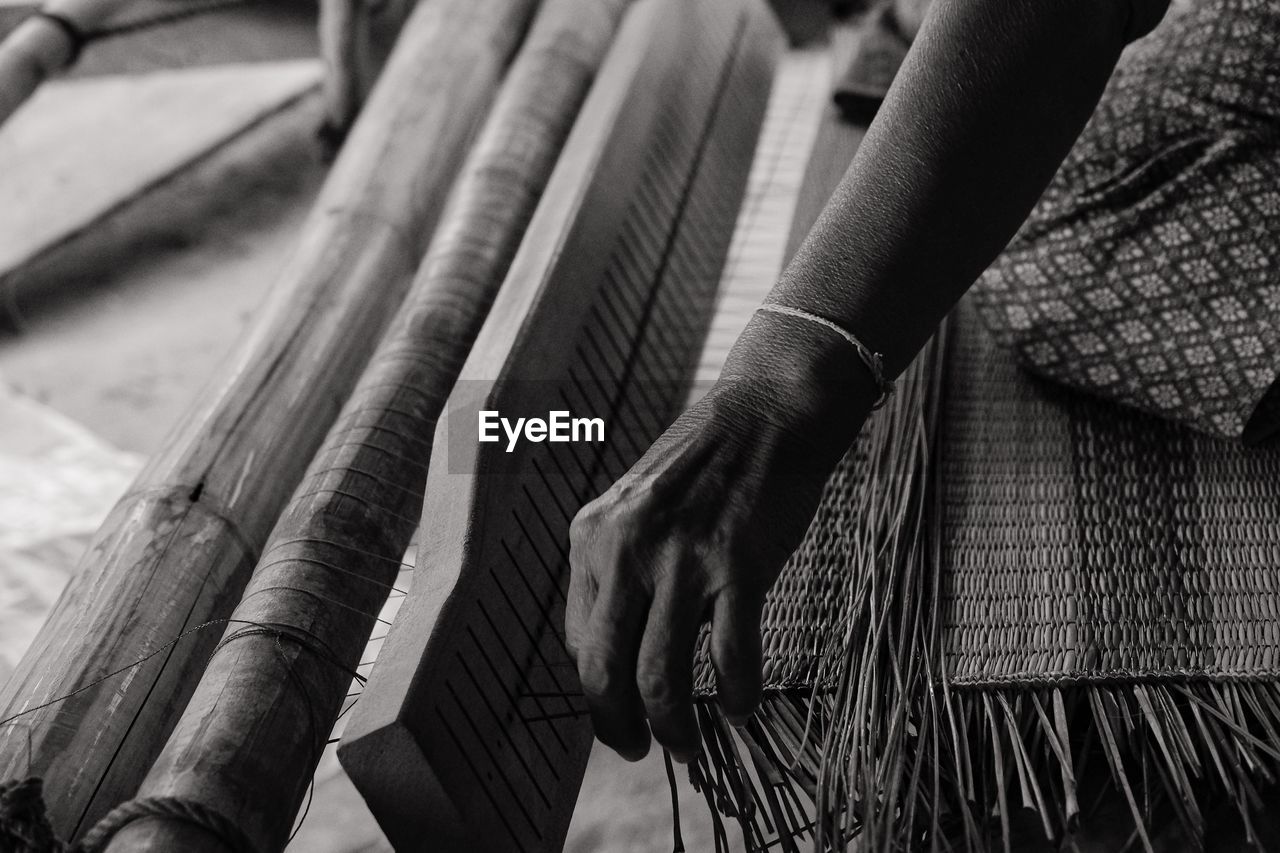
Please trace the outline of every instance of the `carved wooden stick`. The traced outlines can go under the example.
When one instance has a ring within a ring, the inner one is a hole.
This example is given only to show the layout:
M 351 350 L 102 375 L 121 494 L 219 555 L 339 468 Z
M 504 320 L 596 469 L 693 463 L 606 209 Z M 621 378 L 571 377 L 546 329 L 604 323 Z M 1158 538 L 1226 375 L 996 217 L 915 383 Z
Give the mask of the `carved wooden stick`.
M 408 298 L 276 527 L 228 631 L 168 743 L 139 792 L 139 797 L 178 797 L 219 811 L 241 828 L 260 851 L 282 848 L 375 621 L 374 617 L 395 580 L 419 514 L 433 429 L 463 362 L 514 255 L 591 80 L 606 51 L 627 0 L 546 0 L 504 86 L 496 106 L 468 161 Z M 113 853 L 152 851 L 226 851 L 208 832 L 177 820 L 152 819 L 125 827 L 108 849 Z
M 199 629 L 169 646 L 171 640 L 211 620 L 225 619 L 239 599 L 273 524 L 345 400 L 409 285 L 456 174 L 532 14 L 535 0 L 426 0 L 418 7 L 302 231 L 301 242 L 251 333 L 225 371 L 211 384 L 97 533 L 81 566 L 0 697 L 0 720 L 52 703 L 0 727 L 0 779 L 42 775 L 53 822 L 61 838 L 77 837 L 111 807 L 133 795 L 175 725 L 224 627 Z M 56 700 L 84 687 L 71 700 Z

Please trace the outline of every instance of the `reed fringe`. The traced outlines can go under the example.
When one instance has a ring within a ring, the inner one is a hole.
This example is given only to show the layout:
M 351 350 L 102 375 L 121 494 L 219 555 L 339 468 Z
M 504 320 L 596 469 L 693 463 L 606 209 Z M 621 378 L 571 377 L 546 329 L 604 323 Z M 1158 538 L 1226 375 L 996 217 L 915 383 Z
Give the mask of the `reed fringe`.
M 729 849 L 724 819 L 737 821 L 749 850 L 799 853 L 802 842 L 816 851 L 845 850 L 855 838 L 857 851 L 1056 850 L 1090 814 L 1124 822 L 1119 849 L 1183 849 L 1203 845 L 1210 810 L 1236 812 L 1249 842 L 1259 844 L 1255 823 L 1265 804 L 1258 788 L 1280 778 L 1280 685 L 1270 681 L 1153 678 L 950 688 L 942 672 L 941 522 L 936 459 L 947 347 L 945 329 L 915 364 L 902 392 L 868 427 L 870 477 L 853 512 L 860 525 L 858 567 L 833 646 L 824 651 L 812 687 L 769 691 L 754 719 L 738 730 L 728 725 L 714 700 L 700 701 L 698 715 L 705 748 L 689 775 L 712 809 L 718 853 Z

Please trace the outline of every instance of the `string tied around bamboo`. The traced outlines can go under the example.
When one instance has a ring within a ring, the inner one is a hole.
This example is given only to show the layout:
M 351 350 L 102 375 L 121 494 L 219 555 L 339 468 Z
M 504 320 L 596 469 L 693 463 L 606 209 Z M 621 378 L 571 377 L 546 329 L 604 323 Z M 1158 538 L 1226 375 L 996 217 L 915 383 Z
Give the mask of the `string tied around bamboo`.
M 43 780 L 37 777 L 0 783 L 0 846 L 12 853 L 102 853 L 118 831 L 132 822 L 149 818 L 160 818 L 183 821 L 204 830 L 220 840 L 232 853 L 260 853 L 236 823 L 221 813 L 198 802 L 176 797 L 146 797 L 128 801 L 116 807 L 94 826 L 79 843 L 68 844 L 57 838 L 49 821 L 43 797 Z
M 136 821 L 154 818 L 183 822 L 203 830 L 219 840 L 232 853 L 260 853 L 259 849 L 237 822 L 216 809 L 194 799 L 169 796 L 148 796 L 128 800 L 115 807 L 86 832 L 80 842 L 70 843 L 58 838 L 49 818 L 44 795 L 44 779 L 31 777 L 0 782 L 0 849 L 8 853 L 103 853 L 117 833 Z M 235 619 L 220 619 L 195 626 L 127 666 L 106 674 L 75 690 L 1 721 L 0 726 L 13 724 L 19 717 L 34 713 L 63 701 L 142 664 L 193 634 L 214 626 L 241 624 L 222 639 L 215 651 L 237 640 L 264 635 L 274 638 L 277 644 L 287 640 L 296 644 L 314 656 L 338 668 L 363 685 L 364 677 L 346 665 L 318 638 L 295 626 Z M 318 749 L 326 743 L 318 732 Z

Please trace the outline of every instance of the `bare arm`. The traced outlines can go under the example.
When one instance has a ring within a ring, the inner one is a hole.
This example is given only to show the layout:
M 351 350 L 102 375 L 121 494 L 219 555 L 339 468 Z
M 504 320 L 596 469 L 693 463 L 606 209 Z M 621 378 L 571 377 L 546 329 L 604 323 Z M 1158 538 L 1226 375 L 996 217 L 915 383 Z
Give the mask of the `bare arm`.
M 1048 183 L 1091 114 L 1130 34 L 1149 28 L 1165 4 L 1117 0 L 936 0 L 916 43 L 840 187 L 768 300 L 818 313 L 849 329 L 871 348 L 884 354 L 891 376 L 905 368 L 942 319 L 1013 236 Z M 789 340 L 802 333 L 792 322 L 759 316 L 731 357 L 729 374 L 768 375 L 758 361 L 774 361 L 780 321 Z M 845 446 L 861 425 L 861 410 L 875 392 L 866 382 L 859 384 L 852 428 L 834 439 Z M 843 390 L 819 361 L 819 384 L 830 391 Z M 830 371 L 865 376 L 841 357 Z M 825 339 L 824 350 L 840 343 Z
M 764 597 L 813 517 L 824 480 L 864 423 L 878 390 L 849 345 L 829 330 L 773 313 L 756 315 L 732 351 L 721 383 L 665 433 L 627 475 L 577 516 L 572 529 L 572 578 L 566 628 L 599 738 L 629 758 L 641 757 L 653 736 L 684 761 L 699 748 L 692 707 L 691 662 L 698 626 L 709 617 L 720 702 L 731 719 L 750 714 L 761 692 L 760 616 Z M 819 314 L 840 324 L 884 355 L 893 375 L 911 360 L 947 312 L 1015 233 L 1090 116 L 1127 40 L 1159 18 L 1159 0 L 936 0 L 909 58 L 840 187 L 769 300 Z

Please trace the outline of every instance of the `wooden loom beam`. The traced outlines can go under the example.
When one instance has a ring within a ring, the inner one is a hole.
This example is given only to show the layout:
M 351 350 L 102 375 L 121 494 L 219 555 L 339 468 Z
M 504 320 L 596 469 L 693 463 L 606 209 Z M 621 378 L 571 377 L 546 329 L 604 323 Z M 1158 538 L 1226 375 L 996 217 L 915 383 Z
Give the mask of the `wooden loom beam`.
M 535 5 L 533 0 L 424 0 L 407 24 L 399 46 L 302 229 L 300 244 L 247 339 L 108 517 L 30 649 L 0 695 L 0 719 L 26 713 L 0 728 L 0 779 L 40 775 L 54 827 L 63 838 L 77 837 L 110 808 L 133 795 L 189 698 L 221 631 L 199 627 L 230 615 L 274 523 L 404 294 L 471 139 L 485 114 Z
M 0 43 L 0 126 L 47 80 L 74 62 L 79 47 L 68 30 L 49 17 L 34 14 L 18 24 Z M 43 5 L 43 11 L 61 17 L 83 34 L 101 25 L 117 11 L 127 5 L 128 0 L 54 0 Z
M 574 511 L 620 473 L 679 411 L 701 344 L 753 154 L 781 36 L 769 12 L 756 0 L 637 0 L 567 143 L 562 160 L 450 399 L 448 420 L 437 428 L 422 523 L 417 577 L 345 733 L 338 755 L 393 844 L 408 851 L 429 837 L 434 851 L 510 851 L 550 853 L 562 845 L 593 739 L 561 641 L 568 523 Z M 482 406 L 515 418 L 560 409 L 606 418 L 607 441 L 599 445 L 520 444 L 511 454 L 494 444 L 475 446 L 476 411 Z
M 284 845 L 386 594 L 394 583 L 420 513 L 431 434 L 468 351 L 509 266 L 590 83 L 605 54 L 627 0 L 545 0 L 461 177 L 409 295 L 273 532 L 232 623 L 171 738 L 139 791 L 139 797 L 177 797 L 216 810 L 240 826 L 260 851 L 279 850 Z M 126 826 L 108 848 L 111 853 L 182 850 L 197 853 L 228 850 L 210 834 L 181 820 L 151 819 Z

